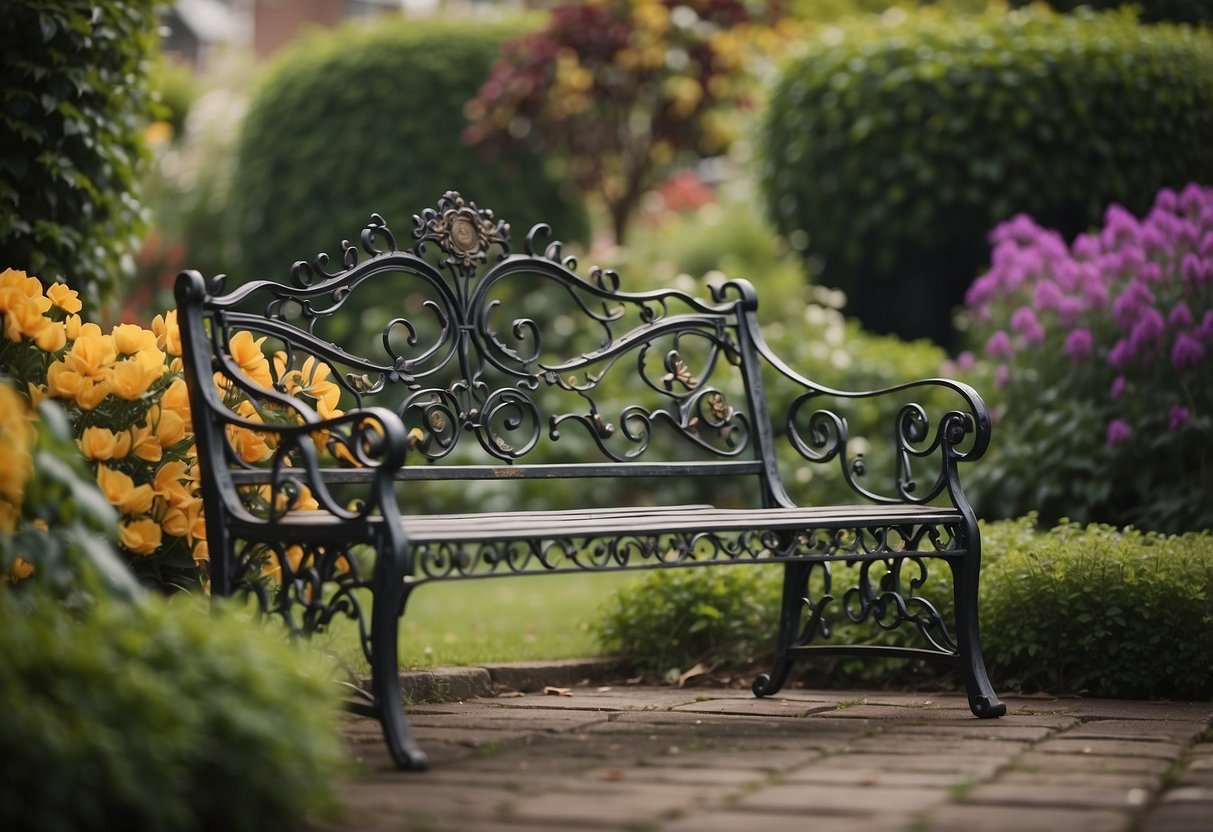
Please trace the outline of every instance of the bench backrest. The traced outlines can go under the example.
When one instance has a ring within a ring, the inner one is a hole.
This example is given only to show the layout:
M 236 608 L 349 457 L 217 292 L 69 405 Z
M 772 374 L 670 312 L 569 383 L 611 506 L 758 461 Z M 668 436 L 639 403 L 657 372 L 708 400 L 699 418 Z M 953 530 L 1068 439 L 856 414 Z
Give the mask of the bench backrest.
M 756 295 L 746 281 L 726 282 L 705 301 L 676 290 L 625 292 L 616 273 L 594 268 L 583 278 L 555 241 L 538 250 L 550 229 L 538 225 L 526 235 L 522 253 L 511 253 L 508 224 L 452 192 L 414 218 L 413 243 L 403 249 L 381 217 L 374 215 L 356 244 L 344 241 L 335 261 L 325 254 L 293 264 L 289 281 L 256 281 L 224 293 L 222 277 L 206 283 L 197 273 L 184 273 L 177 288 L 186 369 L 200 379 L 213 375 L 224 394 L 208 398 L 211 418 L 193 420 L 214 461 L 219 446 L 230 468 L 256 470 L 262 451 L 248 421 L 274 421 L 284 414 L 310 422 L 342 409 L 381 405 L 398 413 L 416 444 L 401 477 L 408 479 L 442 479 L 595 476 L 716 476 L 764 472 L 770 433 L 754 345 Z

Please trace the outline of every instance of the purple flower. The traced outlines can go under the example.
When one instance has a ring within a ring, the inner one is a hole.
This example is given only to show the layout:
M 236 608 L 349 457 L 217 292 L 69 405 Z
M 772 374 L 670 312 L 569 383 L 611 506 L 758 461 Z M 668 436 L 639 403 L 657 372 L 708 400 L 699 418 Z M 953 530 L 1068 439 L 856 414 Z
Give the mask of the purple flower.
M 1012 314 L 1010 325 L 1013 330 L 1023 335 L 1029 343 L 1038 343 L 1044 339 L 1044 329 L 1040 324 L 1035 313 L 1031 308 L 1024 306 L 1016 309 Z
M 1175 431 L 1179 429 L 1190 420 L 1190 412 L 1187 407 L 1180 405 L 1173 405 L 1168 412 L 1168 430 Z
M 1115 300 L 1112 308 L 1113 318 L 1122 330 L 1130 330 L 1142 314 L 1145 309 L 1152 308 L 1155 301 L 1155 297 L 1148 287 L 1141 281 L 1133 280 Z
M 1169 326 L 1175 329 L 1188 329 L 1192 327 L 1194 323 L 1194 319 L 1190 308 L 1187 303 L 1181 300 L 1172 308 L 1167 320 Z
M 1072 252 L 1077 259 L 1084 260 L 1094 260 L 1100 253 L 1101 249 L 1099 240 L 1096 236 L 1089 234 L 1079 234 L 1072 245 Z
M 1142 312 L 1138 320 L 1133 326 L 1130 336 L 1130 351 L 1134 354 L 1141 355 L 1147 352 L 1148 347 L 1162 336 L 1165 331 L 1165 321 L 1160 311 L 1153 307 L 1147 307 Z
M 989 337 L 985 345 L 985 351 L 990 358 L 1001 359 L 1010 358 L 1013 354 L 1014 350 L 1010 339 L 1006 331 L 998 330 Z
M 1124 376 L 1117 376 L 1114 380 L 1111 386 L 1110 394 L 1112 401 L 1118 401 L 1124 393 L 1127 385 L 1127 382 Z
M 1182 191 L 1179 198 L 1180 206 L 1184 212 L 1198 213 L 1205 203 L 1206 196 L 1201 186 L 1195 183 L 1189 183 Z
M 1059 305 L 1063 297 L 1063 293 L 1056 283 L 1050 280 L 1043 280 L 1037 284 L 1034 296 L 1034 303 L 1037 309 L 1043 310 L 1056 309 Z
M 1101 241 L 1106 249 L 1111 248 L 1122 242 L 1136 243 L 1140 234 L 1140 227 L 1137 220 L 1129 211 L 1119 204 L 1112 204 L 1107 209 L 1105 215 L 1105 226 L 1100 235 Z
M 1071 296 L 1067 296 L 1062 298 L 1058 306 L 1057 312 L 1059 320 L 1065 327 L 1072 327 L 1078 320 L 1084 310 L 1085 306 L 1082 300 L 1076 297 Z
M 996 389 L 1004 389 L 1010 381 L 1011 377 L 1011 370 L 1009 366 L 1005 364 L 1001 364 L 997 368 L 994 381 Z
M 1171 212 L 1175 212 L 1178 207 L 1178 200 L 1175 191 L 1170 188 L 1164 188 L 1158 192 L 1155 201 L 1155 206 L 1160 209 Z
M 1199 285 L 1203 280 L 1205 272 L 1204 265 L 1199 257 L 1193 252 L 1188 252 L 1183 256 L 1181 267 L 1181 273 L 1184 280 L 1194 285 Z
M 1213 257 L 1213 231 L 1208 231 L 1202 239 L 1197 252 L 1200 257 L 1205 258 Z
M 973 352 L 967 350 L 962 352 L 957 356 L 956 363 L 957 368 L 961 370 L 971 370 L 976 364 L 976 358 Z
M 1182 332 L 1176 337 L 1171 354 L 1171 361 L 1176 370 L 1183 370 L 1198 363 L 1205 357 L 1206 351 L 1204 345 L 1192 333 Z
M 1199 326 L 1195 330 L 1195 334 L 1203 341 L 1207 343 L 1213 343 L 1213 309 L 1206 311 Z
M 1132 435 L 1132 429 L 1128 422 L 1120 418 L 1112 420 L 1107 426 L 1106 444 L 1110 447 L 1115 447 L 1120 445 L 1129 440 Z
M 1065 349 L 1073 364 L 1079 364 L 1091 355 L 1093 344 L 1092 334 L 1088 329 L 1078 328 L 1070 332 L 1065 341 Z
M 1128 339 L 1121 339 L 1116 342 L 1110 350 L 1107 356 L 1107 360 L 1109 365 L 1118 370 L 1123 370 L 1129 363 L 1133 356 Z

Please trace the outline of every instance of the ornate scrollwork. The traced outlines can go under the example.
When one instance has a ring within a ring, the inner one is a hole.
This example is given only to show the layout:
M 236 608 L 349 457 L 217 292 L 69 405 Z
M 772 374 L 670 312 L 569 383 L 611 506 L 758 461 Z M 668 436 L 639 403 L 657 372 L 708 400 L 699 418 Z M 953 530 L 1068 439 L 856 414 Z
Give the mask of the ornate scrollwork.
M 419 255 L 423 253 L 427 242 L 434 242 L 447 255 L 440 263 L 466 278 L 472 276 L 478 263 L 486 262 L 488 250 L 494 245 L 499 246 L 504 254 L 509 252 L 509 225 L 503 221 L 496 220 L 492 211 L 479 209 L 474 202 L 468 201 L 456 192 L 449 191 L 439 200 L 437 210 L 427 208 L 419 215 L 414 216 L 414 237 L 417 241 L 415 249 Z

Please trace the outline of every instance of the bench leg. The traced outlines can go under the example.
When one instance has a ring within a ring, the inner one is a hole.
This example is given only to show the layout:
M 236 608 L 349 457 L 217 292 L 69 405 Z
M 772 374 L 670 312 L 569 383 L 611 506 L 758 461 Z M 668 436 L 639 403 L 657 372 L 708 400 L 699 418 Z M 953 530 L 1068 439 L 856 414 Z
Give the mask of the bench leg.
M 753 681 L 752 690 L 756 697 L 775 695 L 787 681 L 793 662 L 790 650 L 796 645 L 799 633 L 806 583 L 811 565 L 802 563 L 785 563 L 784 572 L 779 630 L 774 661 L 770 673 L 762 673 Z
M 398 652 L 399 621 L 409 590 L 404 588 L 398 565 L 377 563 L 374 579 L 371 630 L 371 655 L 372 689 L 376 711 L 390 755 L 398 768 L 408 770 L 424 770 L 428 764 L 427 757 L 413 739 L 408 728 L 399 677 Z M 389 560 L 381 554 L 378 561 Z
M 953 576 L 958 648 L 971 711 L 978 718 L 994 718 L 1003 716 L 1006 712 L 1006 705 L 1000 701 L 989 680 L 981 649 L 978 620 L 978 593 L 980 554 L 978 539 L 974 528 L 970 555 L 950 561 Z

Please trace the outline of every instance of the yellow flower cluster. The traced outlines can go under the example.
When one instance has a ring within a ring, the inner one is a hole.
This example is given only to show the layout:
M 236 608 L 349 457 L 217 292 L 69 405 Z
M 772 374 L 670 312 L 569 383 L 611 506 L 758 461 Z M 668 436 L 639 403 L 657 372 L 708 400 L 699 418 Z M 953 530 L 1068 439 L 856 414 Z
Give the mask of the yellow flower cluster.
M 5 382 L 0 382 L 0 533 L 13 531 L 21 514 L 25 485 L 33 469 L 33 465 L 30 450 L 36 438 L 30 412 L 21 396 Z
M 44 290 L 39 279 L 11 269 L 0 274 L 0 314 L 9 351 L 2 356 L 6 367 L 17 367 L 33 401 L 46 397 L 59 400 L 72 420 L 80 453 L 93 467 L 98 487 L 120 514 L 119 543 L 126 552 L 142 558 L 171 556 L 178 551 L 188 552 L 199 565 L 208 559 L 205 529 L 195 473 L 195 459 L 187 392 L 180 371 L 180 340 L 174 313 L 156 318 L 151 331 L 133 324 L 119 324 L 105 332 L 98 324 L 80 319 L 82 306 L 76 292 L 65 285 L 53 284 Z

